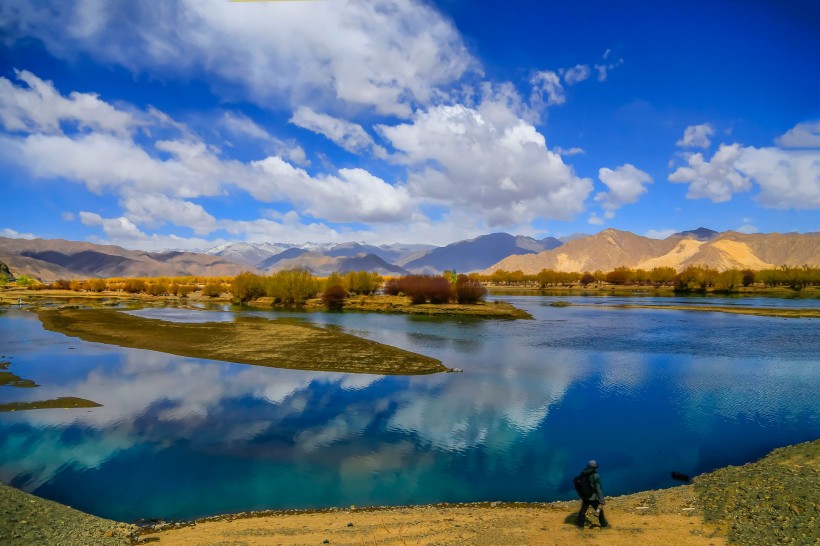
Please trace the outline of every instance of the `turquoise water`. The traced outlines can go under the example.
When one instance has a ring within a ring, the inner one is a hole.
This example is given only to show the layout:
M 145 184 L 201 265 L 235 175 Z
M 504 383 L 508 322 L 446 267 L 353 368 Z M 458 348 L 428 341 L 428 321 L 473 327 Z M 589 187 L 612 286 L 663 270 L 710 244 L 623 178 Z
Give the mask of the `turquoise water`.
M 101 408 L 0 413 L 0 480 L 91 513 L 122 520 L 153 517 L 176 519 L 255 509 L 499 500 L 540 501 L 574 498 L 570 481 L 590 457 L 598 459 L 607 495 L 675 485 L 671 470 L 693 475 L 722 465 L 748 463 L 775 447 L 820 438 L 820 339 L 818 321 L 679 311 L 549 307 L 553 297 L 507 296 L 501 298 L 531 312 L 533 322 L 350 313 L 293 314 L 307 320 L 441 359 L 447 366 L 465 369 L 463 373 L 415 377 L 392 377 L 279 370 L 195 359 L 84 342 L 43 330 L 35 315 L 13 309 L 0 314 L 0 355 L 11 361 L 9 370 L 42 386 L 34 389 L 0 388 L 0 403 L 77 395 L 104 404 Z M 230 320 L 230 310 L 180 312 L 154 309 L 142 315 L 177 320 Z M 702 299 L 698 302 L 760 306 L 818 306 L 818 300 Z M 576 298 L 574 303 L 678 303 L 671 298 Z M 239 311 L 246 314 L 281 316 L 261 311 Z

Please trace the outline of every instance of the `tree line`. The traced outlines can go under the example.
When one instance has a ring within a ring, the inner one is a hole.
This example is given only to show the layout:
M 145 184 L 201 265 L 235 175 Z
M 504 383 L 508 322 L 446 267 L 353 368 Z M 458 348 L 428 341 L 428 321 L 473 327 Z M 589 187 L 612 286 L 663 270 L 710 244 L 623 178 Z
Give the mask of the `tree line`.
M 708 290 L 733 290 L 743 286 L 787 287 L 797 290 L 810 286 L 820 286 L 820 268 L 806 266 L 798 267 L 783 266 L 778 268 L 760 270 L 742 269 L 731 269 L 722 271 L 704 266 L 689 266 L 679 272 L 671 267 L 657 267 L 650 270 L 619 267 L 611 271 L 577 272 L 565 272 L 545 269 L 536 274 L 525 274 L 521 271 L 498 270 L 489 275 L 470 275 L 475 279 L 487 284 L 505 286 L 536 286 L 542 288 L 553 286 L 585 286 L 596 284 L 643 286 L 670 286 L 679 291 Z

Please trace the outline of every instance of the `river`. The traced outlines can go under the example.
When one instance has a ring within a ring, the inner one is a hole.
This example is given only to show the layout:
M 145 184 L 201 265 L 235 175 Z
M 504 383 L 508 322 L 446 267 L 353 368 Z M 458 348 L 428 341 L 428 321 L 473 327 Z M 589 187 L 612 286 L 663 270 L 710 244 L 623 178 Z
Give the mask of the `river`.
M 43 330 L 35 314 L 13 309 L 0 313 L 0 360 L 10 361 L 9 371 L 42 385 L 31 389 L 0 387 L 0 403 L 76 396 L 103 404 L 97 408 L 36 410 L 0 413 L 0 481 L 93 514 L 125 521 L 143 518 L 183 519 L 245 510 L 477 501 L 545 501 L 574 498 L 571 481 L 590 458 L 598 459 L 606 495 L 677 485 L 670 471 L 694 475 L 723 465 L 748 463 L 776 447 L 820 438 L 820 332 L 817 319 L 792 319 L 655 309 L 604 309 L 591 306 L 552 307 L 555 296 L 500 296 L 532 314 L 535 320 L 502 321 L 356 313 L 288 313 L 313 322 L 440 359 L 465 372 L 408 377 L 306 372 L 255 367 L 84 342 Z M 270 316 L 282 313 L 225 308 L 206 312 L 154 309 L 140 313 L 174 320 L 231 320 L 235 313 Z M 700 304 L 818 307 L 818 300 L 705 299 Z M 677 298 L 585 297 L 560 298 L 575 303 L 680 303 Z

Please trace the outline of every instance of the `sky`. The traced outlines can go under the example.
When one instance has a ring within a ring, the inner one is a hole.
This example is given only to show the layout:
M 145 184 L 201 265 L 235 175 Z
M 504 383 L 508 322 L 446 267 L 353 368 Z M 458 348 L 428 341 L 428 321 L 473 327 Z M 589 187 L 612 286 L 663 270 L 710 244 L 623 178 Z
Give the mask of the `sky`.
M 806 233 L 820 230 L 820 4 L 811 0 L 642 1 L 340 0 L 244 2 L 227 1 L 5 0 L 0 4 L 0 170 L 5 204 L 0 209 L 0 237 L 63 238 L 149 250 L 201 250 L 231 241 L 284 243 L 339 242 L 446 244 L 494 232 L 557 237 L 616 228 L 655 238 L 702 226 L 719 231 Z

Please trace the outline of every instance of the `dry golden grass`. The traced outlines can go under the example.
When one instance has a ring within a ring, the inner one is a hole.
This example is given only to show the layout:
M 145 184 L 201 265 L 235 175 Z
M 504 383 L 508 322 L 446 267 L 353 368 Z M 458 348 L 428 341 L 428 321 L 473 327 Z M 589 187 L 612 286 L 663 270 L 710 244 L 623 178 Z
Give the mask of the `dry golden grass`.
M 236 322 L 178 323 L 138 317 L 110 309 L 64 309 L 60 310 L 39 310 L 38 315 L 45 328 L 88 341 L 152 350 L 183 356 L 218 360 L 279 368 L 388 375 L 414 375 L 441 372 L 447 370 L 441 362 L 432 358 L 329 329 L 315 326 L 293 319 L 270 320 L 254 317 L 237 317 Z

